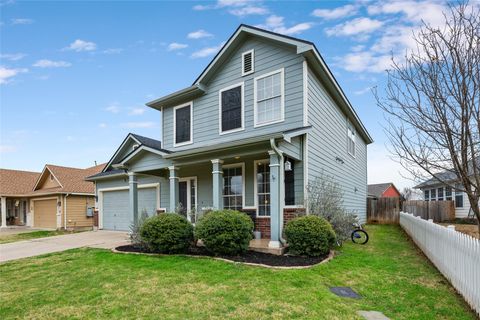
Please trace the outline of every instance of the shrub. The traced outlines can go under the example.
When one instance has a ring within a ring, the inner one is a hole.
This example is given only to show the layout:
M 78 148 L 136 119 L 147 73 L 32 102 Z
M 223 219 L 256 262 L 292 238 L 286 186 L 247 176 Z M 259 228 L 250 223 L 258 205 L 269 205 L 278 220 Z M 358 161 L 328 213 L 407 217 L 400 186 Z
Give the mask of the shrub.
M 334 178 L 322 174 L 307 186 L 308 196 L 308 205 L 310 214 L 318 216 L 327 220 L 331 225 L 337 237 L 337 241 L 341 244 L 350 237 L 352 230 L 354 224 L 358 223 L 358 220 L 354 213 L 345 210 L 343 201 L 344 193 L 339 183 L 334 180 Z
M 139 248 L 143 248 L 145 247 L 145 243 L 144 243 L 140 234 L 140 231 L 144 223 L 148 217 L 148 213 L 147 213 L 146 209 L 143 209 L 140 216 L 136 221 L 131 224 L 130 228 L 130 232 L 129 236 L 133 246 Z
M 327 254 L 335 242 L 335 233 L 329 223 L 324 219 L 317 216 L 310 215 L 292 219 L 286 224 L 285 231 L 286 239 L 289 246 L 289 252 L 299 255 L 318 256 Z
M 253 230 L 254 226 L 253 222 L 249 216 L 240 212 L 232 210 L 221 210 L 219 211 L 212 211 L 204 215 L 197 224 L 195 230 L 195 235 L 197 239 L 201 239 L 208 250 L 217 255 L 234 255 L 244 253 L 248 248 L 250 240 L 253 238 Z
M 150 251 L 165 253 L 177 253 L 184 252 L 189 248 L 193 241 L 193 227 L 187 219 L 175 213 L 165 213 L 147 219 L 141 228 L 140 233 L 142 240 Z

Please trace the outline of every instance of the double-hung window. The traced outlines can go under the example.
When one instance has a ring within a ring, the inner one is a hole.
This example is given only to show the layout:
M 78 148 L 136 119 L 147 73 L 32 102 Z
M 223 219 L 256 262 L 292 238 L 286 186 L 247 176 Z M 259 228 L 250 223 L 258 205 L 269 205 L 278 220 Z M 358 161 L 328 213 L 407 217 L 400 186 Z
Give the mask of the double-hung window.
M 445 192 L 446 200 L 448 201 L 452 200 L 452 187 L 448 186 L 445 187 Z
M 178 106 L 174 108 L 174 146 L 179 146 L 187 144 L 192 143 L 192 137 L 193 133 L 192 128 L 193 124 L 192 111 L 192 102 L 184 105 Z
M 282 69 L 260 76 L 254 79 L 254 102 L 255 108 L 254 119 L 255 117 L 254 126 L 260 126 L 283 121 L 284 119 L 284 70 Z
M 244 125 L 243 112 L 244 107 L 243 104 L 243 82 L 226 88 L 221 90 L 219 94 L 220 116 L 220 133 L 234 132 L 235 131 L 242 130 Z
M 431 189 L 430 192 L 430 200 L 432 201 L 436 201 L 436 189 Z
M 455 190 L 455 207 L 458 208 L 463 208 L 463 186 L 459 184 L 457 184 L 456 187 L 457 190 Z
M 348 121 L 347 124 L 347 149 L 348 153 L 354 157 L 355 157 L 356 145 L 356 133 L 354 128 L 352 124 Z
M 429 190 L 424 190 L 424 199 L 425 201 L 429 201 Z
M 437 193 L 438 201 L 443 201 L 444 199 L 444 190 L 442 186 L 441 188 L 439 188 L 437 189 Z
M 223 167 L 223 207 L 226 209 L 238 210 L 242 210 L 243 206 L 243 165 L 237 165 L 229 167 Z

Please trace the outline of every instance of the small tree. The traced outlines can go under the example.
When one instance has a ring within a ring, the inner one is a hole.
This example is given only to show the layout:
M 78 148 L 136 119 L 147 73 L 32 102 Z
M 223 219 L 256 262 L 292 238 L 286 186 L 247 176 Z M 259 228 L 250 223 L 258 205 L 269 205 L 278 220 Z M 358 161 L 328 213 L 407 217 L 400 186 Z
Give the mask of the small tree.
M 352 230 L 352 225 L 358 222 L 358 220 L 355 214 L 346 210 L 343 204 L 343 198 L 344 194 L 339 184 L 331 177 L 322 174 L 307 186 L 308 198 L 307 202 L 309 211 L 309 213 L 326 219 L 332 226 L 337 237 L 337 241 L 341 244 L 350 237 Z
M 142 239 L 140 234 L 140 230 L 148 217 L 147 209 L 143 209 L 140 215 L 137 220 L 132 223 L 130 227 L 130 232 L 129 236 L 133 246 L 138 247 L 144 247 L 144 243 Z
M 423 181 L 432 177 L 440 183 L 450 185 L 453 189 L 465 192 L 475 215 L 480 220 L 480 20 L 480 7 L 463 2 L 450 4 L 450 10 L 444 14 L 444 26 L 438 27 L 424 23 L 420 31 L 413 34 L 416 45 L 414 50 L 407 52 L 403 61 L 392 60 L 392 69 L 388 71 L 388 79 L 383 97 L 374 91 L 378 105 L 385 111 L 389 125 L 386 129 L 392 148 L 393 155 L 407 171 L 418 181 Z

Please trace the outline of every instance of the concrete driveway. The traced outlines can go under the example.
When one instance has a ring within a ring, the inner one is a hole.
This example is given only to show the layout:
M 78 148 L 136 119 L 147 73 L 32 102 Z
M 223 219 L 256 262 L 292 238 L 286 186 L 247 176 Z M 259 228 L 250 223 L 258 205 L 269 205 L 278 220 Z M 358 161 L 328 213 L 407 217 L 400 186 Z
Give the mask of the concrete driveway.
M 98 231 L 91 231 L 36 239 L 0 244 L 0 263 L 3 262 L 50 253 L 63 251 L 77 248 L 86 247 L 110 249 L 122 245 L 129 243 L 127 233 L 116 231 L 107 231 L 102 230 Z

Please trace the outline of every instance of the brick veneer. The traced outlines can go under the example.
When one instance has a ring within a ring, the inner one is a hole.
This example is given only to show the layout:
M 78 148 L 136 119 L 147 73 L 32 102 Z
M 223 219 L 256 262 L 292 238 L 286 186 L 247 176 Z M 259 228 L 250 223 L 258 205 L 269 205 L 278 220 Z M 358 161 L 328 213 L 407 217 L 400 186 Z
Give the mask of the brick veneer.
M 270 217 L 256 217 L 256 210 L 242 210 L 246 213 L 251 217 L 254 222 L 255 226 L 255 231 L 260 231 L 262 239 L 270 239 Z M 292 219 L 301 215 L 305 214 L 305 209 L 301 208 L 284 208 L 284 214 L 283 219 L 284 227 L 288 221 Z

